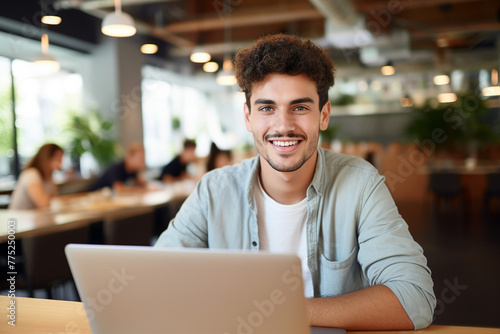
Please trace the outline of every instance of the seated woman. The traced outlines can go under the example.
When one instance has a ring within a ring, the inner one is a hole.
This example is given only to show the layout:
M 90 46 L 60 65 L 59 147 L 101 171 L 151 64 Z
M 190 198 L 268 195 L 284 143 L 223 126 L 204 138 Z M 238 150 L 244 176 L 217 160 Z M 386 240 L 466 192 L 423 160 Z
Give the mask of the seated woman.
M 206 170 L 207 172 L 217 168 L 220 168 L 229 165 L 231 165 L 232 161 L 232 155 L 230 150 L 223 150 L 219 149 L 215 143 L 212 143 L 210 153 L 207 162 Z
M 55 170 L 60 170 L 62 166 L 62 159 L 64 152 L 62 148 L 55 144 L 50 143 L 42 146 L 31 160 L 25 167 L 19 178 L 12 194 L 11 201 L 8 207 L 10 209 L 31 209 L 44 208 L 49 206 L 52 197 L 57 195 L 57 187 L 53 181 L 52 174 Z

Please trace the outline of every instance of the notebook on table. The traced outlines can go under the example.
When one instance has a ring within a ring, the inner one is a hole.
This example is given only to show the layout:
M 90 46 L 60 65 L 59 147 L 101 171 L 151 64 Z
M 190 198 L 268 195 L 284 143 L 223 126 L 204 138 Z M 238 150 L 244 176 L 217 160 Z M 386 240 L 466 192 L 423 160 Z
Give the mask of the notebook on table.
M 300 260 L 296 255 L 260 253 L 255 252 L 189 249 L 163 249 L 150 247 L 70 244 L 64 249 L 81 299 L 84 305 L 93 334 L 128 333 L 183 333 L 252 334 L 265 333 L 272 334 L 345 333 L 345 330 L 328 328 L 310 328 L 307 321 Z

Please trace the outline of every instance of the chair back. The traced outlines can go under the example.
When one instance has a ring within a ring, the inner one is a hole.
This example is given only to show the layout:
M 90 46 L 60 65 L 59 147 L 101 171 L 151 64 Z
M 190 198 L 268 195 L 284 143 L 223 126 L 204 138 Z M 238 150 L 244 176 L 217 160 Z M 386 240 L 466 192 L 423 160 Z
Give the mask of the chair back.
M 440 196 L 449 197 L 456 196 L 460 194 L 462 189 L 460 184 L 461 180 L 461 175 L 456 173 L 434 172 L 429 175 L 429 189 L 437 195 Z
M 103 228 L 104 239 L 107 244 L 118 245 L 138 245 L 147 246 L 151 245 L 151 239 L 153 235 L 154 223 L 154 212 L 150 208 L 145 210 L 139 211 L 133 214 L 127 214 L 120 217 L 115 217 L 109 218 L 104 221 Z
M 64 252 L 64 247 L 70 243 L 89 243 L 89 226 L 79 228 L 45 235 L 23 238 L 21 241 L 24 258 L 25 270 L 30 290 L 35 289 L 48 289 L 54 284 L 73 279 Z

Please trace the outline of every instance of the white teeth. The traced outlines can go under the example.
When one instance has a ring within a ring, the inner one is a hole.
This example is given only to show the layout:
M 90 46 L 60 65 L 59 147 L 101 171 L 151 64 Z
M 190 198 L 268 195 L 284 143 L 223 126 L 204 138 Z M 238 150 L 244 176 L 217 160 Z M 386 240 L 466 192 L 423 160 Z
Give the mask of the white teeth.
M 299 142 L 297 141 L 273 141 L 273 144 L 277 146 L 287 147 L 288 146 L 296 145 Z

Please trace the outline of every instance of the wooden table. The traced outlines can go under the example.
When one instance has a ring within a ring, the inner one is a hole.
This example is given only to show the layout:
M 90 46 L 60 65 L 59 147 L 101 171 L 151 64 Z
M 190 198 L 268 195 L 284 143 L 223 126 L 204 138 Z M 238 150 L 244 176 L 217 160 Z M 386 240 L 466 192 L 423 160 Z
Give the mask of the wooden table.
M 167 186 L 163 189 L 117 196 L 100 192 L 84 193 L 56 197 L 51 203 L 51 208 L 36 210 L 0 210 L 0 243 L 8 241 L 9 221 L 15 220 L 15 239 L 26 237 L 43 235 L 70 229 L 78 228 L 92 223 L 136 215 L 147 211 L 151 211 L 158 207 L 184 200 L 194 190 L 195 182 L 182 182 Z
M 15 298 L 15 322 L 16 326 L 12 327 L 7 322 L 11 320 L 7 317 L 9 311 L 8 308 L 12 299 L 6 296 L 0 296 L 0 307 L 2 314 L 0 318 L 0 333 L 32 334 L 45 333 L 55 333 L 90 334 L 91 332 L 82 303 L 78 302 L 61 301 L 19 297 Z M 367 331 L 363 332 L 353 331 L 347 331 L 352 334 L 361 333 L 396 334 L 428 333 L 439 334 L 500 334 L 500 329 L 471 327 L 443 326 L 433 325 L 425 329 L 416 331 L 381 331 L 373 332 Z

